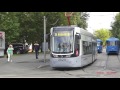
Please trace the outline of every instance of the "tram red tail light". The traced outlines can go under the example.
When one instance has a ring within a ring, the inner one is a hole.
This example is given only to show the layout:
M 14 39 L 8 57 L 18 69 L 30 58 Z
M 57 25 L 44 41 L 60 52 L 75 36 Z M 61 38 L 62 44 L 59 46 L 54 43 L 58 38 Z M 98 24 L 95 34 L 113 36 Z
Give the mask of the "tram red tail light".
M 3 38 L 3 34 L 1 32 L 0 34 L 0 38 Z
M 79 56 L 79 53 L 77 49 L 76 50 L 75 52 L 76 56 Z

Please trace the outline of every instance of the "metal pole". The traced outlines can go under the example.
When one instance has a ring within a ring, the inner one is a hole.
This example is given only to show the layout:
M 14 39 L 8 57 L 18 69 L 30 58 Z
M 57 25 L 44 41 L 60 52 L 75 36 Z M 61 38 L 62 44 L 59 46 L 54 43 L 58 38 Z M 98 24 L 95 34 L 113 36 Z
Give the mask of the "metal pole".
M 68 21 L 68 25 L 70 25 L 70 16 L 67 17 Z
M 46 46 L 46 17 L 44 15 L 44 62 L 46 62 L 46 48 L 45 50 Z

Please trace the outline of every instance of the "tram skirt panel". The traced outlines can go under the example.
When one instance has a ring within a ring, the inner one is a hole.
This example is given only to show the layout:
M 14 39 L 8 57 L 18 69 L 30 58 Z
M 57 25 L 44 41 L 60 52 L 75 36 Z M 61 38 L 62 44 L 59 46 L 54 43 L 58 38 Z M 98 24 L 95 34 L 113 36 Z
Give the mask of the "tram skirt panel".
M 78 57 L 64 58 L 51 58 L 50 61 L 50 66 L 53 67 L 81 67 L 81 57 L 79 55 Z

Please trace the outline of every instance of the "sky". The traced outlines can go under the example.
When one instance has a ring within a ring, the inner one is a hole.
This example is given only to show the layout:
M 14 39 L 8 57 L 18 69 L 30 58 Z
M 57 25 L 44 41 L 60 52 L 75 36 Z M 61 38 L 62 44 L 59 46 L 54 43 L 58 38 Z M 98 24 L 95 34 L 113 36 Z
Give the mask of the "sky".
M 90 17 L 89 17 L 87 22 L 88 24 L 88 26 L 87 30 L 92 33 L 96 30 L 98 30 L 102 28 L 109 29 L 111 29 L 111 27 L 110 27 L 112 22 L 114 22 L 115 15 L 119 12 L 88 12 L 88 13 Z

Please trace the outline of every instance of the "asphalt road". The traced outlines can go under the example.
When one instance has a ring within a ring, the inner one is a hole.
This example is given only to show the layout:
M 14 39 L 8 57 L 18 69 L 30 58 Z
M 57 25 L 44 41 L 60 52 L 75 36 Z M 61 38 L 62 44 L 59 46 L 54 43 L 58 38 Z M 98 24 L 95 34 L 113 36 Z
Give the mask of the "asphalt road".
M 50 57 L 48 53 L 46 56 L 46 62 L 44 62 L 44 56 L 43 54 L 39 54 L 39 59 L 35 59 L 35 55 L 33 54 L 26 54 L 14 55 L 13 58 L 13 62 L 7 62 L 7 58 L 0 58 L 0 78 L 119 78 L 120 76 L 120 63 L 118 57 L 120 57 L 119 55 L 117 58 L 117 55 L 111 55 L 108 57 L 105 52 L 105 50 L 102 52 L 104 53 L 98 54 L 97 58 L 98 58 L 95 62 L 87 66 L 81 68 L 73 69 L 54 69 L 50 67 L 49 63 L 49 59 Z M 106 67 L 106 62 L 108 58 L 107 66 Z

